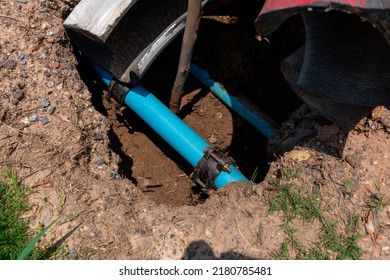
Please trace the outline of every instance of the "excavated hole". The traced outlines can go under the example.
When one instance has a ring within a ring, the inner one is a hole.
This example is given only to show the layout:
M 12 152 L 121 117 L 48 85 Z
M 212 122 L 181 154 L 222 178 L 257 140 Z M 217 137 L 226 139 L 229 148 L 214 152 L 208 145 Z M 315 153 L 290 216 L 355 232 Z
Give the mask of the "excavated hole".
M 279 62 L 299 47 L 303 40 L 302 24 L 299 19 L 293 18 L 285 24 L 271 37 L 260 41 L 255 39 L 256 35 L 253 23 L 260 7 L 256 4 L 234 6 L 219 13 L 222 15 L 237 16 L 239 20 L 233 24 L 226 24 L 210 19 L 204 19 L 201 23 L 193 61 L 203 68 L 208 70 L 213 78 L 224 86 L 231 94 L 240 93 L 245 95 L 270 116 L 280 122 L 287 119 L 291 113 L 301 105 L 301 101 L 296 97 L 285 81 L 279 69 Z M 119 174 L 131 180 L 151 199 L 157 203 L 174 206 L 195 205 L 208 198 L 190 181 L 189 176 L 193 169 L 177 152 L 166 143 L 135 114 L 128 108 L 116 109 L 114 103 L 109 102 L 102 97 L 105 86 L 92 76 L 90 68 L 80 61 L 79 67 L 80 73 L 92 93 L 92 102 L 96 109 L 109 119 L 112 128 L 109 133 L 111 149 L 120 156 Z M 266 156 L 267 139 L 225 106 L 196 80 L 190 76 L 186 89 L 186 95 L 183 99 L 180 117 L 204 139 L 223 150 L 227 155 L 234 158 L 242 173 L 248 178 L 259 184 L 264 178 L 270 166 Z M 165 104 L 169 103 L 170 92 L 176 73 L 182 38 L 177 38 L 163 51 L 144 76 L 141 83 L 152 92 Z

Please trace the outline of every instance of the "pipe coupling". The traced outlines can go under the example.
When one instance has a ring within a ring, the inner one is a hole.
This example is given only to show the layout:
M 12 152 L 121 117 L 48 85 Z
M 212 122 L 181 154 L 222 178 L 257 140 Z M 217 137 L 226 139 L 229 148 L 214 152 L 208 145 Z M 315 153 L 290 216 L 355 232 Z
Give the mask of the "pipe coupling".
M 208 146 L 204 150 L 204 156 L 200 159 L 198 163 L 195 167 L 194 171 L 191 176 L 191 180 L 200 185 L 204 191 L 208 191 L 215 188 L 214 183 L 220 173 L 224 171 L 230 173 L 232 172 L 230 165 L 236 165 L 233 159 L 224 155 L 218 148 Z

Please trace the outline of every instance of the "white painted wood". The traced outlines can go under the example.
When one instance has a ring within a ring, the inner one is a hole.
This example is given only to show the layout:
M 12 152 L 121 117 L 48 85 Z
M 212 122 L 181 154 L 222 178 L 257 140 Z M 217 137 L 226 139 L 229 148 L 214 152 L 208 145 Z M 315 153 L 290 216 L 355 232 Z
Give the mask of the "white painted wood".
M 65 29 L 66 28 L 72 29 L 100 42 L 105 42 L 108 37 L 116 25 L 137 0 L 117 0 L 113 1 L 109 0 L 81 0 L 64 22 Z

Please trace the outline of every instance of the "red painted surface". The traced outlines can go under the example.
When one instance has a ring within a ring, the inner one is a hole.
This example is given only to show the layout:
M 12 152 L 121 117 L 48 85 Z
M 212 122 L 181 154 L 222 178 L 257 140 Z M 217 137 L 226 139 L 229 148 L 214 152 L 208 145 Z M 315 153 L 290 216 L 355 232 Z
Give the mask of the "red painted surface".
M 369 0 L 341 0 L 337 1 L 317 0 L 267 0 L 263 7 L 261 14 L 266 13 L 267 13 L 271 11 L 296 7 L 305 6 L 309 6 L 312 4 L 314 5 L 320 3 L 332 3 L 357 7 L 365 7 L 368 1 L 369 2 L 371 1 Z M 388 1 L 383 1 L 386 2 Z

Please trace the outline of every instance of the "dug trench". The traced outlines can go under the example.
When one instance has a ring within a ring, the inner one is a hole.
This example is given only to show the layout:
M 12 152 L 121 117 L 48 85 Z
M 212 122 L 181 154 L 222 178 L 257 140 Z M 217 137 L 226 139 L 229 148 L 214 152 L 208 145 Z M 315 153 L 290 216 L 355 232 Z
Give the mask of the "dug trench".
M 300 107 L 301 103 L 286 83 L 279 68 L 279 61 L 296 49 L 303 40 L 303 32 L 291 29 L 299 25 L 299 20 L 293 19 L 297 24 L 288 23 L 277 33 L 269 38 L 262 39 L 256 35 L 253 23 L 260 7 L 255 7 L 251 4 L 230 7 L 216 14 L 204 16 L 200 27 L 193 60 L 196 64 L 209 71 L 210 75 L 232 94 L 243 94 L 253 102 L 263 111 L 279 123 L 286 120 L 294 110 Z M 195 205 L 204 201 L 209 196 L 200 187 L 192 182 L 189 178 L 194 168 L 188 163 L 140 118 L 127 107 L 118 108 L 115 103 L 102 97 L 106 94 L 105 87 L 81 58 L 79 62 L 79 70 L 82 78 L 92 93 L 92 102 L 96 109 L 109 120 L 111 127 L 109 135 L 112 150 L 120 156 L 119 175 L 129 179 L 147 196 L 158 204 L 165 204 L 173 206 Z M 223 151 L 226 155 L 233 158 L 242 173 L 253 182 L 258 183 L 263 180 L 269 168 L 270 158 L 267 154 L 268 140 L 248 123 L 228 108 L 206 88 L 191 76 L 187 83 L 179 117 L 204 139 L 209 143 Z M 141 84 L 151 91 L 165 104 L 169 104 L 170 93 L 176 73 L 180 51 L 182 37 L 178 36 L 157 58 L 141 81 Z

